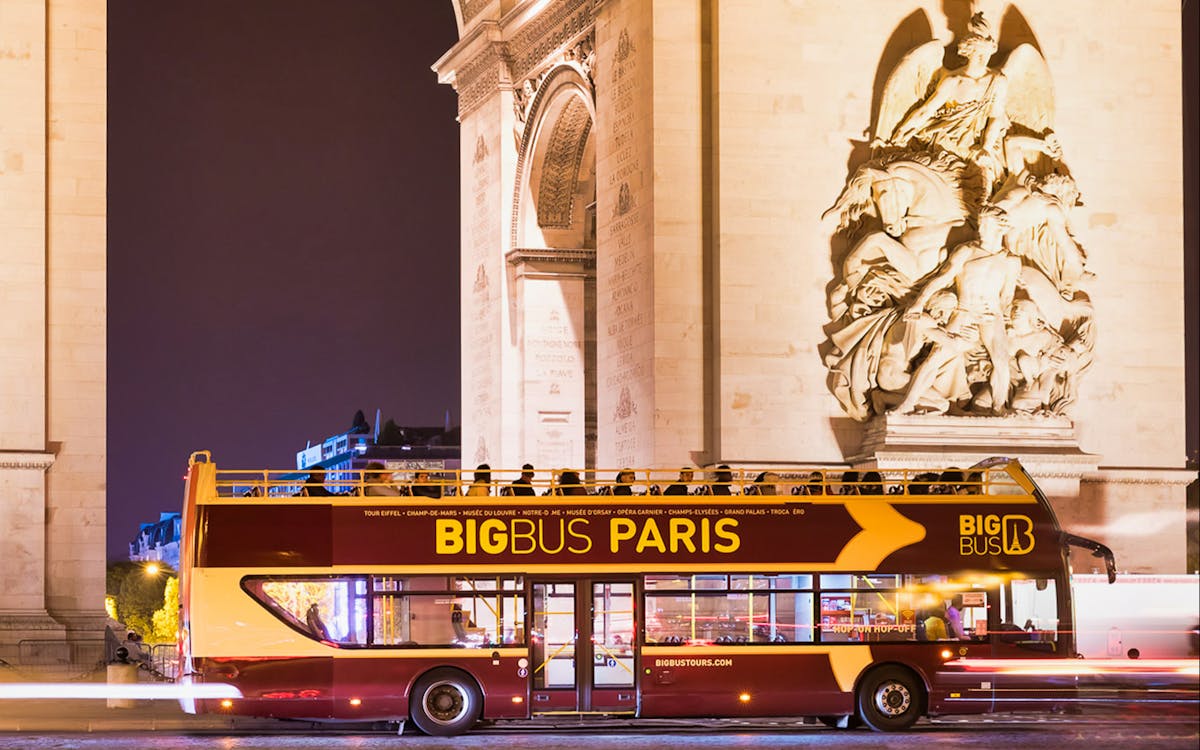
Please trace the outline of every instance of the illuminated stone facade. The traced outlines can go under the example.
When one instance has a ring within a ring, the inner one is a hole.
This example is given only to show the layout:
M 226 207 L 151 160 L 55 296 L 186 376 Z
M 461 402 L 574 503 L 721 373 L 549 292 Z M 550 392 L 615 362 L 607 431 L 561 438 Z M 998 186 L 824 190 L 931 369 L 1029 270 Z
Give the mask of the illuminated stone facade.
M 16 666 L 72 665 L 97 659 L 104 623 L 105 538 L 106 122 L 106 15 L 104 4 L 77 0 L 5 0 L 0 11 L 0 395 L 0 597 L 0 658 Z
M 761 463 L 831 467 L 962 466 L 989 454 L 1019 454 L 1051 495 L 1063 525 L 1110 542 L 1128 570 L 1178 572 L 1185 566 L 1185 470 L 1181 52 L 1179 3 L 1094 3 L 1039 0 L 1017 3 L 865 0 L 801 4 L 782 0 L 551 0 L 456 2 L 461 39 L 434 67 L 458 91 L 462 140 L 463 460 L 547 467 L 584 464 L 597 468 Z M 963 206 L 927 249 L 910 227 L 886 226 L 879 200 L 847 221 L 843 196 L 864 169 L 886 170 L 902 157 L 953 178 Z M 875 366 L 894 345 L 913 344 L 920 331 L 882 325 L 859 363 L 845 360 L 846 325 L 882 310 L 898 321 L 929 317 L 920 347 L 902 347 L 882 383 Z M 963 351 L 945 345 L 936 364 L 917 376 L 959 300 L 1009 278 L 992 305 L 951 327 Z M 982 286 L 949 275 L 956 249 L 994 234 L 999 260 Z M 975 123 L 950 117 L 962 106 L 998 96 L 981 81 L 1002 72 L 1011 99 Z M 865 277 L 911 272 L 885 303 L 856 290 Z M 1055 194 L 1045 177 L 1068 174 L 1081 200 Z M 1005 216 L 1000 229 L 979 231 L 983 209 Z M 974 62 L 957 54 L 964 39 L 978 39 Z M 944 379 L 947 366 L 962 371 L 958 384 Z

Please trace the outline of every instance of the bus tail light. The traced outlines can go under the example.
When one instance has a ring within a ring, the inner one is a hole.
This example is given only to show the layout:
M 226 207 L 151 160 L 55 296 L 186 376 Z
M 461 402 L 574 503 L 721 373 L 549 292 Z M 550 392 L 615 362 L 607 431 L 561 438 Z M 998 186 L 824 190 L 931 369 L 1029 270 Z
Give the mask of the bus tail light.
M 522 696 L 516 695 L 511 698 L 513 704 L 520 704 L 524 702 L 524 697 Z
M 362 700 L 356 697 L 349 700 L 349 704 L 354 707 L 358 707 L 362 704 Z

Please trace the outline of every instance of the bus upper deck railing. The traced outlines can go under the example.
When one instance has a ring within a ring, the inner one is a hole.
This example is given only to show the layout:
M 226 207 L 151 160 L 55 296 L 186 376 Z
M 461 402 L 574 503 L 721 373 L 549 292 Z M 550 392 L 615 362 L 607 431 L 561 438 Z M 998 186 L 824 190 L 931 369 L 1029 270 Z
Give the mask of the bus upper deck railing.
M 614 498 L 674 496 L 739 497 L 822 496 L 1031 495 L 1006 462 L 1001 465 L 931 471 L 927 469 L 895 469 L 878 472 L 861 472 L 823 469 L 763 468 L 694 469 L 691 478 L 681 478 L 679 469 L 548 470 L 523 474 L 522 470 L 492 470 L 481 475 L 478 471 L 442 469 L 266 470 L 217 470 L 215 488 L 218 497 L 273 498 L 302 497 L 448 498 L 452 497 L 609 496 Z

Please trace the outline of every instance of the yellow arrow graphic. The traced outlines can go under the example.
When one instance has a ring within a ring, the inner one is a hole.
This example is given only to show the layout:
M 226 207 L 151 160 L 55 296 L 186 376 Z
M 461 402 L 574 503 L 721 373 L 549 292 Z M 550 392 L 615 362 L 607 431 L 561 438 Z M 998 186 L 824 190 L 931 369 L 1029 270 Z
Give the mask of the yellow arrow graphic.
M 838 556 L 835 565 L 838 569 L 851 570 L 874 570 L 887 556 L 904 547 L 923 540 L 926 535 L 926 527 L 903 516 L 890 504 L 876 500 L 845 501 L 845 508 L 862 530 L 849 541 Z

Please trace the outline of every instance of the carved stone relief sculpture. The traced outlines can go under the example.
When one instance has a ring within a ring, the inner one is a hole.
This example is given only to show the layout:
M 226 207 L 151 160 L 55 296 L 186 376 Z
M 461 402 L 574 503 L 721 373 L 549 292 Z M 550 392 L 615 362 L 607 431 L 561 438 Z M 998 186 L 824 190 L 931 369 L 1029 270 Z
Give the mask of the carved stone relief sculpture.
M 1076 397 L 1078 377 L 1091 364 L 1094 339 L 1086 253 L 1071 231 L 1070 213 L 1080 199 L 1053 128 L 1053 94 L 1047 66 L 1039 51 L 1029 43 L 1015 47 L 1000 66 L 991 66 L 999 45 L 993 25 L 976 12 L 956 44 L 962 67 L 943 68 L 944 47 L 934 40 L 911 50 L 892 71 L 883 90 L 869 159 L 852 171 L 840 196 L 822 218 L 837 220 L 833 239 L 835 275 L 829 286 L 827 340 L 822 350 L 832 391 L 850 416 L 862 422 L 887 412 L 973 415 L 1064 414 Z

